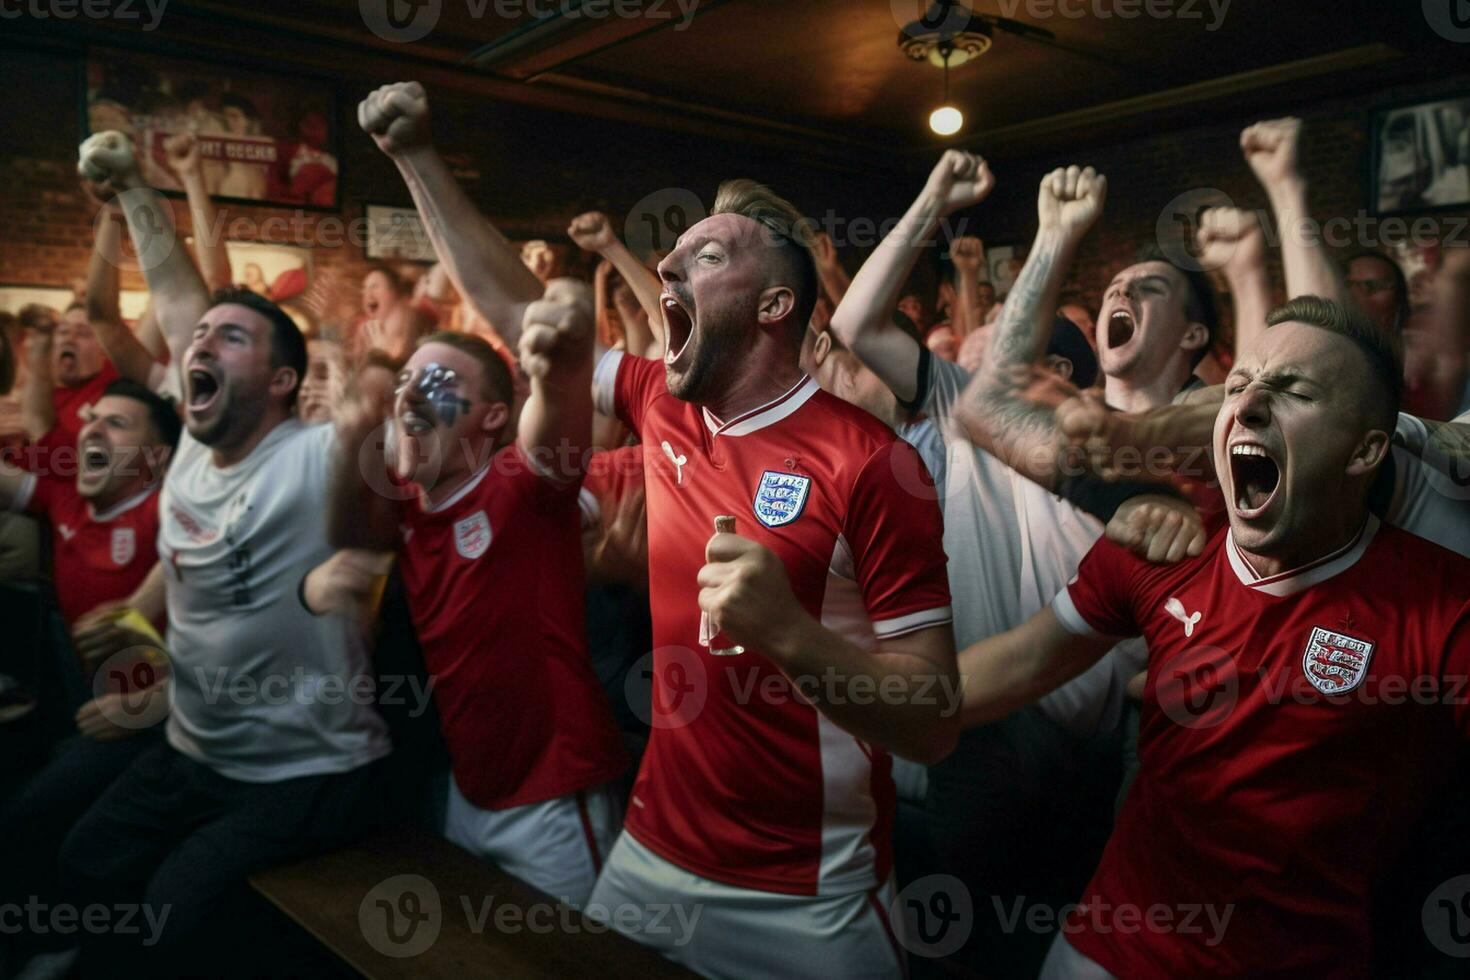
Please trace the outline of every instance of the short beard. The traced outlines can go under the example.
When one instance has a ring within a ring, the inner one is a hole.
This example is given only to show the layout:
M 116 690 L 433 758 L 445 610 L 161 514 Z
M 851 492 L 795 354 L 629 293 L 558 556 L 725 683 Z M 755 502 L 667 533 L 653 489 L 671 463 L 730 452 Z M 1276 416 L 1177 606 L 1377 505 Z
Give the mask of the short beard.
M 694 344 L 690 366 L 680 375 L 676 375 L 672 366 L 666 366 L 666 381 L 670 394 L 681 400 L 696 404 L 706 404 L 718 390 L 731 367 L 741 355 L 742 337 L 737 329 L 722 329 L 717 326 L 712 329 L 702 330 L 688 342 Z
M 187 421 L 186 426 L 191 437 L 203 445 L 218 449 L 226 449 L 244 439 L 264 415 L 269 400 L 263 391 L 258 399 L 241 398 L 234 390 L 221 390 L 219 397 L 225 399 L 218 416 L 201 428 L 196 428 L 192 421 Z

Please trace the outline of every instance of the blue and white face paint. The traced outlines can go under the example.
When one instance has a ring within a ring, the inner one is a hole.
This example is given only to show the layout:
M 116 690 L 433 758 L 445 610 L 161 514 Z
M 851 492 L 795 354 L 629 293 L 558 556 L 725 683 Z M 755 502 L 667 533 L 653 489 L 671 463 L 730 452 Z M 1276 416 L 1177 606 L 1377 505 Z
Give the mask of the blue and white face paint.
M 425 432 L 442 423 L 447 428 L 452 428 L 460 415 L 471 409 L 471 403 L 459 394 L 459 380 L 456 372 L 433 361 L 416 370 L 405 370 L 399 374 L 395 394 L 399 396 L 410 393 L 403 416 L 405 430 L 410 434 Z

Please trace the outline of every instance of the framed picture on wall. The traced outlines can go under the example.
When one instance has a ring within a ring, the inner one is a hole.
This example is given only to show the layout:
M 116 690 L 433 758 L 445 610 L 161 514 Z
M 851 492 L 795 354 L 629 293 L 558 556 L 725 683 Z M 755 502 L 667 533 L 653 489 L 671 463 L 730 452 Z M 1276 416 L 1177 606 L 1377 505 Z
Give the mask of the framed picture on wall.
M 18 314 L 23 307 L 33 304 L 41 304 L 59 312 L 63 311 L 74 302 L 74 294 L 71 288 L 60 287 L 25 285 L 0 285 L 0 312 Z
M 317 209 L 335 209 L 338 205 L 339 151 L 334 93 L 330 82 L 309 77 L 280 76 L 229 67 L 95 47 L 86 58 L 82 128 L 83 136 L 109 130 L 121 131 L 132 140 L 147 184 L 165 191 L 181 192 L 182 184 L 167 163 L 163 142 L 177 133 L 192 132 L 198 141 L 204 180 L 211 195 L 226 200 Z
M 424 227 L 421 218 L 415 208 L 373 204 L 366 204 L 364 210 L 366 229 L 365 255 L 369 260 L 388 261 L 403 260 L 432 263 L 438 260 Z
M 1372 212 L 1378 215 L 1470 208 L 1470 95 L 1375 110 L 1370 123 L 1370 186 Z

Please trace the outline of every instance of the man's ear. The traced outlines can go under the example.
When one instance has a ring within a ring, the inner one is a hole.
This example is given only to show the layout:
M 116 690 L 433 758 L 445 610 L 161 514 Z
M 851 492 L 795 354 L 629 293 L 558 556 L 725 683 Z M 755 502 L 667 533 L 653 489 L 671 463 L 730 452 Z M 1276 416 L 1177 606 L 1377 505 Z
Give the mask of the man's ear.
M 1209 332 L 1207 327 L 1202 323 L 1191 321 L 1186 328 L 1180 342 L 1180 347 L 1185 350 L 1196 351 L 1206 346 L 1209 342 Z
M 818 368 L 824 363 L 831 351 L 832 347 L 831 335 L 825 330 L 817 333 L 812 350 L 812 363 L 814 367 Z
M 488 433 L 495 433 L 504 428 L 510 416 L 510 407 L 502 402 L 496 402 L 490 406 L 481 423 L 481 430 Z
M 1371 474 L 1381 463 L 1391 447 L 1391 434 L 1379 429 L 1374 429 L 1366 433 L 1363 439 L 1350 456 L 1346 470 L 1348 476 L 1365 476 Z
M 795 298 L 793 290 L 787 286 L 772 286 L 764 290 L 760 295 L 758 307 L 758 323 L 763 325 L 780 323 L 788 318 L 794 312 Z
M 287 366 L 283 366 L 276 369 L 270 381 L 269 390 L 271 394 L 277 397 L 286 397 L 293 389 L 297 389 L 299 395 L 299 376 L 294 368 Z
M 1048 368 L 1059 377 L 1064 380 L 1071 381 L 1074 369 L 1074 365 L 1068 358 L 1053 354 L 1045 356 L 1045 362 Z

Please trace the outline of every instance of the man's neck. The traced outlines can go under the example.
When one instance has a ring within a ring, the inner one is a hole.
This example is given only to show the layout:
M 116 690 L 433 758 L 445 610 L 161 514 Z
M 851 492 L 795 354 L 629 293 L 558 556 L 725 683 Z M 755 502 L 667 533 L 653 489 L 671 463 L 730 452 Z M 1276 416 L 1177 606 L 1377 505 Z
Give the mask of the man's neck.
M 121 504 L 143 493 L 150 488 L 151 484 L 139 482 L 129 484 L 123 488 L 109 491 L 103 491 L 88 501 L 92 516 L 105 515 Z
M 262 421 L 245 440 L 232 446 L 212 448 L 212 459 L 215 466 L 221 468 L 233 466 L 248 457 L 267 435 L 282 423 L 295 418 L 294 414 L 286 414 L 276 409 L 269 409 Z
M 797 360 L 786 354 L 780 358 L 770 357 L 761 358 L 753 351 L 752 356 L 745 361 L 742 371 L 715 396 L 701 403 L 719 420 L 728 421 L 769 403 L 792 389 L 804 377 Z
M 1236 544 L 1237 548 L 1253 570 L 1262 578 L 1268 578 L 1303 568 L 1339 551 L 1351 543 L 1361 532 L 1368 513 L 1364 510 L 1340 522 L 1336 522 L 1311 537 L 1279 552 L 1269 555 L 1252 552 Z
M 500 448 L 497 440 L 484 439 L 462 444 L 464 453 L 462 458 L 455 460 L 456 466 L 449 474 L 441 473 L 432 486 L 419 485 L 425 505 L 430 508 L 436 507 L 452 497 L 480 474 Z
M 1123 412 L 1137 413 L 1169 405 L 1189 380 L 1190 372 L 1186 370 L 1182 375 L 1176 371 L 1164 371 L 1147 380 L 1133 377 L 1107 376 L 1105 383 L 1105 401 L 1110 407 Z

